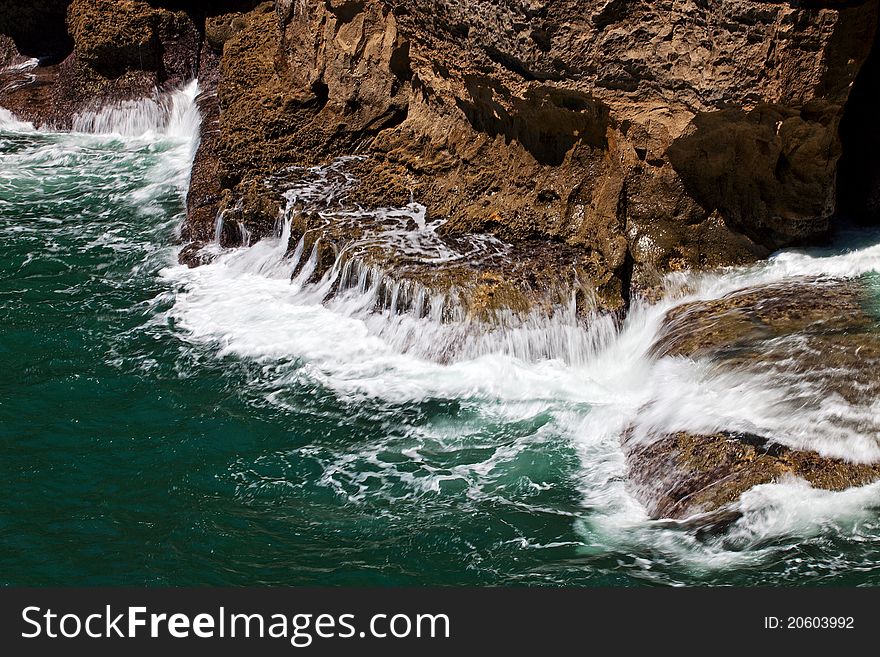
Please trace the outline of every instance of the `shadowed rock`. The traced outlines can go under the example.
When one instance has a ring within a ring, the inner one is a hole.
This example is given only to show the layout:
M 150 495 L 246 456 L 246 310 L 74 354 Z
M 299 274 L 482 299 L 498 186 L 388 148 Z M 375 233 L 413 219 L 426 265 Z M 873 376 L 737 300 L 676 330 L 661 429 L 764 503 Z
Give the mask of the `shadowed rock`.
M 74 113 L 86 110 L 94 110 L 109 103 L 152 96 L 157 89 L 178 86 L 197 75 L 201 37 L 197 26 L 184 11 L 175 12 L 128 0 L 72 0 L 67 8 L 66 24 L 74 49 L 60 64 L 43 66 L 36 69 L 33 83 L 2 95 L 0 103 L 23 118 L 38 125 L 49 125 L 59 129 L 70 129 Z

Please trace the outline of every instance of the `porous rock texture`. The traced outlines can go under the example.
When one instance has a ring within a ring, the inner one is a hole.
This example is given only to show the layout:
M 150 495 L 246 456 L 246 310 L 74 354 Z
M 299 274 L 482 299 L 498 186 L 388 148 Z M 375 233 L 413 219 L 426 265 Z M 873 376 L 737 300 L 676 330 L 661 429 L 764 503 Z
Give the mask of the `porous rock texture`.
M 220 75 L 220 168 L 225 189 L 287 164 L 315 164 L 356 152 L 366 157 L 352 166 L 362 183 L 350 200 L 369 206 L 401 205 L 412 195 L 434 216 L 448 219 L 442 229 L 449 234 L 489 232 L 511 242 L 548 241 L 575 247 L 605 307 L 619 307 L 630 291 L 652 289 L 663 271 L 750 262 L 783 246 L 824 237 L 836 207 L 836 177 L 842 146 L 838 130 L 853 83 L 871 51 L 877 24 L 877 2 L 634 1 L 508 2 L 341 0 L 298 2 L 279 0 L 274 24 L 266 6 L 226 23 Z M 209 229 L 192 226 L 192 236 L 204 238 Z M 257 223 L 248 228 L 256 235 L 268 231 Z M 275 221 L 258 210 L 253 218 Z

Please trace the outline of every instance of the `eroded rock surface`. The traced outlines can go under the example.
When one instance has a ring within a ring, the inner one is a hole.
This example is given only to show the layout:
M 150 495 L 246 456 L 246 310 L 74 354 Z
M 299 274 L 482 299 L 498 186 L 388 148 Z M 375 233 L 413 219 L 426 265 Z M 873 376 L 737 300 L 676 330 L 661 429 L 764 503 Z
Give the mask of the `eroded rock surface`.
M 450 234 L 491 233 L 511 243 L 557 242 L 578 249 L 590 263 L 591 282 L 610 307 L 621 306 L 630 289 L 654 286 L 659 272 L 688 267 L 702 268 L 753 261 L 782 246 L 824 236 L 835 208 L 835 178 L 842 147 L 837 133 L 851 85 L 870 52 L 877 21 L 877 3 L 691 2 L 469 3 L 437 0 L 402 3 L 375 0 L 296 3 L 278 1 L 275 27 L 264 13 L 225 22 L 221 95 L 229 146 L 221 154 L 230 190 L 246 178 L 286 164 L 311 165 L 356 152 L 365 156 L 352 169 L 363 184 L 351 193 L 351 202 L 376 207 L 406 204 L 411 194 L 429 208 L 430 216 L 446 218 L 442 231 Z M 242 47 L 255 55 L 242 63 Z M 269 230 L 254 224 L 252 235 Z
M 680 432 L 659 437 L 649 445 L 623 443 L 628 457 L 631 488 L 652 517 L 680 519 L 715 512 L 736 501 L 744 492 L 757 485 L 780 481 L 787 477 L 796 477 L 807 480 L 813 487 L 836 491 L 870 483 L 880 478 L 880 464 L 862 464 L 824 457 L 814 452 L 789 449 L 762 437 L 748 434 L 726 433 L 699 435 Z

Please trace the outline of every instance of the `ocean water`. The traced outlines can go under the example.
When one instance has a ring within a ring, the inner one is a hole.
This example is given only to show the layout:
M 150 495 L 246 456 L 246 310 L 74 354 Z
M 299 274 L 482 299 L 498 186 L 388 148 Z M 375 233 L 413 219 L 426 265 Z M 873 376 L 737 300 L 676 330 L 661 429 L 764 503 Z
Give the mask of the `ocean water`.
M 682 526 L 651 520 L 627 491 L 619 437 L 624 430 L 754 431 L 789 444 L 862 461 L 880 459 L 875 405 L 853 407 L 818 396 L 787 405 L 791 382 L 719 372 L 700 361 L 650 356 L 666 310 L 687 300 L 716 298 L 734 290 L 804 276 L 848 277 L 875 288 L 880 262 L 880 235 L 854 234 L 843 249 L 783 252 L 761 266 L 669 280 L 684 290 L 654 305 L 636 305 L 621 326 L 608 318 L 585 320 L 563 305 L 553 314 L 490 329 L 459 319 L 441 322 L 442 304 L 384 283 L 381 272 L 341 261 L 319 282 L 306 282 L 315 257 L 303 249 L 288 253 L 289 218 L 279 218 L 278 235 L 244 249 L 210 245 L 214 262 L 191 270 L 176 263 L 184 197 L 199 124 L 194 83 L 170 96 L 76 117 L 72 134 L 37 131 L 0 109 L 0 550 L 0 583 L 7 585 L 536 585 L 569 586 L 690 585 L 868 585 L 880 583 L 880 484 L 827 493 L 796 479 L 754 488 L 738 502 L 743 517 L 722 534 L 705 538 Z M 415 251 L 436 247 L 419 205 L 385 211 L 409 229 L 390 229 L 380 238 Z M 326 167 L 308 172 L 287 192 L 292 205 L 338 198 Z M 420 312 L 397 312 L 397 299 L 407 295 Z M 446 260 L 463 255 L 437 251 L 433 257 Z M 830 411 L 856 424 L 829 421 Z

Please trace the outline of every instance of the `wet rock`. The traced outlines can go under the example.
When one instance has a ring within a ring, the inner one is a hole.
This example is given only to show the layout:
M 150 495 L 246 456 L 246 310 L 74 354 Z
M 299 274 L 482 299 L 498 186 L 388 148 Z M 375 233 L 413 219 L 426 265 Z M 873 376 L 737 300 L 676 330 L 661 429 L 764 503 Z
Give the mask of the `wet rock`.
M 742 493 L 757 485 L 774 482 L 790 476 L 802 478 L 815 487 L 830 490 L 839 490 L 870 483 L 880 478 L 880 464 L 862 464 L 824 457 L 815 452 L 793 450 L 754 435 L 726 433 L 699 435 L 680 432 L 657 437 L 649 444 L 623 442 L 627 458 L 630 488 L 654 518 L 685 518 L 718 510 L 735 502 Z
M 67 32 L 72 40 L 74 50 L 59 64 L 36 68 L 34 83 L 1 95 L 0 103 L 25 119 L 40 125 L 49 125 L 62 129 L 70 128 L 74 113 L 99 107 L 108 103 L 151 96 L 157 89 L 171 88 L 191 79 L 197 75 L 201 38 L 198 28 L 187 13 L 155 7 L 147 3 L 128 0 L 72 0 L 67 8 L 66 20 Z
M 866 312 L 867 299 L 863 283 L 857 280 L 834 280 L 810 279 L 783 282 L 755 287 L 732 293 L 719 299 L 686 303 L 672 309 L 666 314 L 663 333 L 653 347 L 655 356 L 711 357 L 717 362 L 729 362 L 735 359 L 742 360 L 741 354 L 746 350 L 758 361 L 775 339 L 798 334 L 827 339 L 842 335 L 856 341 L 859 336 L 872 341 L 871 332 L 877 325 L 876 319 Z
M 201 116 L 199 145 L 194 157 L 187 194 L 187 221 L 183 224 L 182 238 L 193 245 L 205 243 L 213 239 L 213 226 L 223 200 L 230 192 L 221 185 L 218 145 L 220 137 L 220 107 L 217 91 L 219 76 L 219 56 L 210 48 L 203 48 L 200 54 L 199 95 L 196 100 Z M 190 248 L 181 252 L 180 261 L 194 263 L 187 255 L 197 249 Z
M 452 238 L 488 232 L 526 252 L 545 253 L 561 247 L 604 308 L 624 307 L 632 293 L 654 294 L 663 272 L 751 262 L 784 245 L 822 238 L 840 201 L 835 192 L 839 160 L 863 163 L 865 181 L 878 169 L 868 157 L 850 157 L 871 124 L 863 107 L 870 102 L 872 48 L 877 27 L 878 0 L 846 2 L 608 2 L 471 3 L 458 0 L 265 2 L 225 0 L 217 3 L 73 0 L 66 21 L 76 46 L 61 65 L 38 68 L 33 83 L 0 99 L 23 118 L 65 127 L 72 113 L 88 105 L 148 94 L 199 72 L 206 92 L 200 103 L 209 120 L 196 161 L 185 237 L 203 243 L 212 239 L 218 211 L 235 207 L 254 184 L 288 167 L 323 164 L 345 154 L 363 156 L 352 168 L 361 184 L 349 192 L 349 201 L 369 208 L 400 207 L 413 198 L 428 207 L 428 220 L 445 219 L 440 231 Z M 37 15 L 56 26 L 60 1 L 31 3 Z M 266 225 L 248 227 L 255 239 L 271 232 L 271 212 L 259 212 Z M 31 9 L 5 10 L 4 32 L 14 31 L 10 17 L 31 15 Z M 35 32 L 34 22 L 23 19 L 16 40 Z
M 846 410 L 816 414 L 819 432 L 829 435 L 877 435 L 880 427 L 872 406 L 880 395 L 880 341 L 876 305 L 866 291 L 866 280 L 795 279 L 736 292 L 716 300 L 690 302 L 673 309 L 666 315 L 665 330 L 653 348 L 654 355 L 708 360 L 714 371 L 760 378 L 786 392 L 786 402 L 798 413 L 821 407 L 824 402 L 834 398 Z M 826 447 L 814 449 L 788 435 L 770 437 L 730 432 L 703 435 L 686 431 L 662 433 L 629 430 L 623 440 L 631 489 L 654 517 L 685 518 L 691 515 L 715 511 L 734 502 L 748 488 L 792 476 L 803 478 L 814 486 L 835 491 L 866 484 L 880 478 L 880 463 L 852 462 L 829 456 Z
M 505 242 L 487 235 L 449 235 L 426 221 L 423 207 L 411 203 L 399 208 L 366 210 L 349 203 L 345 190 L 358 183 L 349 173 L 349 160 L 310 170 L 294 170 L 263 183 L 241 183 L 238 194 L 222 212 L 224 229 L 220 244 L 234 244 L 241 231 L 233 226 L 240 224 L 252 238 L 267 226 L 279 226 L 279 217 L 271 212 L 276 203 L 273 189 L 293 189 L 300 201 L 286 210 L 290 225 L 289 251 L 302 250 L 301 266 L 314 249 L 317 259 L 310 280 L 318 280 L 333 268 L 353 268 L 350 281 L 342 274 L 336 286 L 346 288 L 378 281 L 389 295 L 385 300 L 380 292 L 380 309 L 410 310 L 417 296 L 424 294 L 418 314 L 428 314 L 430 305 L 440 303 L 435 309 L 439 321 L 520 321 L 534 311 L 551 314 L 560 307 L 571 308 L 586 315 L 598 309 L 621 312 L 619 288 L 595 288 L 596 269 L 587 252 L 559 243 L 540 241 Z M 393 289 L 406 289 L 409 300 L 398 299 Z
M 195 25 L 185 12 L 173 12 L 141 2 L 103 0 L 73 0 L 68 12 L 68 26 L 75 43 L 73 55 L 62 64 L 59 92 L 69 104 L 82 104 L 88 99 L 99 105 L 107 101 L 146 96 L 160 86 L 173 87 L 195 77 L 198 70 L 200 36 Z
M 445 0 L 295 3 L 283 0 L 275 3 L 276 22 L 254 13 L 223 18 L 210 25 L 215 48 L 225 44 L 222 81 L 224 186 L 232 190 L 244 179 L 289 165 L 313 165 L 356 153 L 365 157 L 352 167 L 362 184 L 350 192 L 351 201 L 367 207 L 403 206 L 412 197 L 428 206 L 429 218 L 446 218 L 442 231 L 450 236 L 489 232 L 508 242 L 566 244 L 589 258 L 593 284 L 616 306 L 625 304 L 631 290 L 650 294 L 663 272 L 751 262 L 784 245 L 820 238 L 827 232 L 836 205 L 835 182 L 842 146 L 837 133 L 851 85 L 871 49 L 877 24 L 877 3 L 681 2 L 473 3 Z

